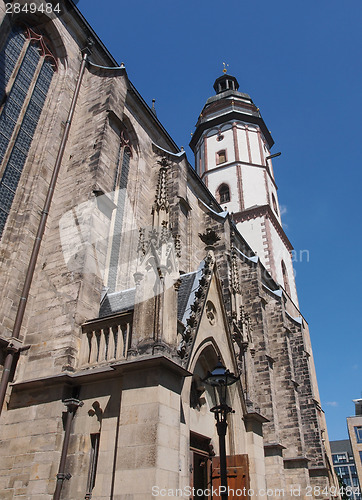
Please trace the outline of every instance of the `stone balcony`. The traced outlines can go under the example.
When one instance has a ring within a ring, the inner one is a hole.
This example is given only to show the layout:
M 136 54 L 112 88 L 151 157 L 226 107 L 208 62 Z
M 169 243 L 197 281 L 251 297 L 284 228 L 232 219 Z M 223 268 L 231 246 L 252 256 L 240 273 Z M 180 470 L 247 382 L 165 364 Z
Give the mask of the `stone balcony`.
M 124 313 L 115 316 L 93 320 L 89 321 L 82 325 L 83 336 L 82 340 L 80 360 L 80 367 L 85 368 L 97 365 L 126 359 L 128 350 L 131 343 L 133 313 Z

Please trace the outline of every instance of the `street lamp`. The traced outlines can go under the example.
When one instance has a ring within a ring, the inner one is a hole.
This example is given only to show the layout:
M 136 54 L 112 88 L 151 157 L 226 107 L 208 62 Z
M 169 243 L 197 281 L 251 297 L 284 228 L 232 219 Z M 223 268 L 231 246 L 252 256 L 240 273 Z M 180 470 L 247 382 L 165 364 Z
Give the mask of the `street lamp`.
M 203 382 L 213 388 L 216 405 L 209 410 L 214 413 L 216 421 L 216 426 L 219 439 L 220 467 L 221 491 L 221 496 L 222 500 L 228 500 L 227 478 L 226 453 L 225 439 L 227 428 L 227 414 L 235 411 L 227 404 L 227 397 L 228 387 L 235 383 L 240 377 L 235 375 L 225 368 L 220 359 L 212 372 L 208 372 Z

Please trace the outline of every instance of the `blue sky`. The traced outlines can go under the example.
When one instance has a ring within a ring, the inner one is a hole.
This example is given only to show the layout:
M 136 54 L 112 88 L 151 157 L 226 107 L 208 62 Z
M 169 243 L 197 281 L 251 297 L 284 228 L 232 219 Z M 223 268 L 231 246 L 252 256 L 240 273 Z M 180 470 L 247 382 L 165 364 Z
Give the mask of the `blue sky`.
M 283 222 L 298 256 L 300 251 L 305 250 L 302 261 L 294 262 L 301 310 L 309 323 L 322 404 L 326 414 L 330 440 L 347 438 L 346 417 L 354 413 L 353 399 L 362 396 L 361 293 L 360 289 L 362 237 L 360 215 L 362 157 L 359 147 L 361 141 L 362 91 L 362 1 L 310 0 L 261 0 L 257 2 L 201 0 L 164 0 L 121 2 L 114 0 L 79 0 L 78 7 L 117 61 L 124 62 L 131 81 L 149 105 L 155 97 L 158 117 L 178 145 L 186 148 L 189 160 L 193 165 L 193 157 L 188 144 L 198 116 L 207 98 L 214 94 L 212 84 L 222 71 L 222 61 L 229 64 L 229 72 L 238 78 L 240 91 L 249 93 L 261 111 L 275 141 L 272 152 L 283 152 L 273 163 L 278 186 L 279 202 L 284 208 Z

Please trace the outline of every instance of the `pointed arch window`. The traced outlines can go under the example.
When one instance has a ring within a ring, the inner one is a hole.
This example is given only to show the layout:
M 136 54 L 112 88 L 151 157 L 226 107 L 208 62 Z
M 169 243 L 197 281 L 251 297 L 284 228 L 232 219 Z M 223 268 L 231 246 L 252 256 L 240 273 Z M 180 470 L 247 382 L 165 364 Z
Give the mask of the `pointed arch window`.
M 218 151 L 216 154 L 216 164 L 218 165 L 226 162 L 227 161 L 227 157 L 226 150 L 225 149 Z
M 230 202 L 231 197 L 230 196 L 230 189 L 228 185 L 226 184 L 222 184 L 218 189 L 218 193 L 219 203 L 226 203 Z
M 1 237 L 12 205 L 19 182 L 50 85 L 53 75 L 57 68 L 57 61 L 49 49 L 44 37 L 29 28 L 13 27 L 6 42 L 0 52 L 0 67 L 4 69 L 0 75 L 0 239 Z
M 120 136 L 120 142 L 116 173 L 114 183 L 114 201 L 116 208 L 114 215 L 114 228 L 113 233 L 111 236 L 111 245 L 109 267 L 108 281 L 107 285 L 112 292 L 116 290 L 122 235 L 122 230 L 123 226 L 126 202 L 126 196 L 130 166 L 130 161 L 133 156 L 132 148 L 130 140 L 126 132 L 122 130 Z
M 129 164 L 130 160 L 133 156 L 132 148 L 130 140 L 126 132 L 122 130 L 120 134 L 120 141 L 116 173 L 114 183 L 114 190 L 118 189 L 126 188 L 128 179 L 129 168 Z

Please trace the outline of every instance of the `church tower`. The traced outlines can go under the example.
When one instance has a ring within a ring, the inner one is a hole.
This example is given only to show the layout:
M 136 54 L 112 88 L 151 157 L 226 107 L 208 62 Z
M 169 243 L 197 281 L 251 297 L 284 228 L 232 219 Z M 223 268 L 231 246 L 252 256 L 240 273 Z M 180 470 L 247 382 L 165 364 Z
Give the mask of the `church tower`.
M 259 111 L 249 95 L 238 91 L 239 85 L 236 78 L 225 73 L 215 80 L 214 87 L 216 94 L 208 99 L 199 117 L 190 145 L 195 155 L 195 168 L 200 177 L 217 200 L 233 217 L 238 229 L 274 279 L 281 285 L 296 304 L 298 304 L 291 254 L 293 248 L 283 229 L 272 163 L 270 150 L 274 143 L 270 133 Z

